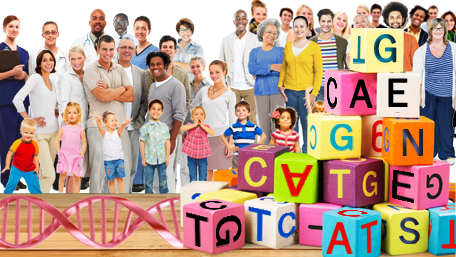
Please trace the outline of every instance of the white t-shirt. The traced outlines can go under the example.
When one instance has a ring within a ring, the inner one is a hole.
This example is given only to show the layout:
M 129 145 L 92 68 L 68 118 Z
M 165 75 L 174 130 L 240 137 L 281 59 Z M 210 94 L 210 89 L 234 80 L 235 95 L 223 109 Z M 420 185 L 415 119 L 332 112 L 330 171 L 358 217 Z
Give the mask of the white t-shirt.
M 244 35 L 240 40 L 236 35 L 234 42 L 234 60 L 233 79 L 231 87 L 237 90 L 248 90 L 253 88 L 253 84 L 252 86 L 247 80 L 245 73 L 244 65 L 243 63 L 244 59 L 244 55 L 246 44 L 246 36 Z
M 299 48 L 295 47 L 292 43 L 292 48 L 293 52 L 296 57 L 303 51 L 305 50 L 305 48 L 310 44 L 308 44 L 305 46 L 301 48 Z
M 288 34 L 289 31 L 290 33 L 291 29 L 287 32 L 284 32 L 281 28 L 280 30 L 280 34 L 278 39 L 280 43 L 281 48 L 282 47 L 285 47 L 286 43 L 286 39 Z
M 126 112 L 126 116 L 130 118 L 132 117 L 132 102 L 124 102 L 125 112 Z M 131 65 L 127 68 L 123 68 L 125 71 L 128 77 L 132 87 L 133 89 L 133 81 Z M 132 123 L 130 123 L 127 128 L 127 130 L 134 130 Z M 119 121 L 122 122 L 124 121 Z

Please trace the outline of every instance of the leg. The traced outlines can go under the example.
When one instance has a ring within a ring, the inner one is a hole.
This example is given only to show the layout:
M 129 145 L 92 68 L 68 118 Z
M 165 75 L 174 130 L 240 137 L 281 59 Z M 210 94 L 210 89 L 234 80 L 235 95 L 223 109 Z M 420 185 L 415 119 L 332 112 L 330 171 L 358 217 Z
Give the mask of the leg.
M 128 131 L 129 139 L 130 137 L 131 151 L 131 160 L 132 162 L 131 167 L 131 171 L 130 173 L 126 172 L 130 175 L 130 187 L 129 185 L 130 191 L 133 186 L 134 182 L 134 179 L 137 171 L 138 157 L 139 151 L 138 153 L 139 145 L 139 130 L 135 129 L 134 130 Z
M 73 174 L 68 180 L 69 180 L 69 183 L 67 183 L 67 187 L 69 187 L 69 193 L 78 193 L 80 192 L 80 188 L 81 178 Z
M 233 155 L 232 160 L 232 169 L 238 169 L 238 155 Z
M 182 143 L 181 148 L 179 151 L 180 157 L 180 171 L 181 187 L 189 183 L 190 182 L 189 169 L 187 163 L 187 158 L 186 154 L 181 151 L 183 145 Z
M 41 191 L 44 193 L 49 193 L 55 178 L 54 162 L 55 158 L 55 141 L 58 131 L 48 134 L 35 134 L 35 138 L 39 148 L 40 172 L 40 181 Z M 51 146 L 51 142 L 53 142 L 54 146 Z
M 269 123 L 271 123 L 268 111 L 269 111 L 269 107 L 268 96 L 264 96 L 258 95 L 255 98 L 258 115 L 258 126 L 262 129 L 266 136 L 266 138 L 265 142 L 269 143 L 270 141 L 270 136 L 272 132 L 268 129 L 270 128 Z
M 89 193 L 95 193 L 99 194 L 101 191 L 101 184 L 105 176 L 105 171 L 103 159 L 103 149 L 102 138 L 97 128 L 87 128 L 87 142 L 89 146 L 89 166 L 91 171 L 90 178 L 90 182 Z M 107 194 L 107 191 L 103 192 Z
M 204 158 L 199 160 L 199 181 L 207 181 L 207 164 L 208 166 L 207 158 Z
M 436 136 L 434 140 L 437 144 L 437 154 L 441 160 L 446 160 L 449 158 L 455 158 L 455 153 L 453 145 L 453 137 L 454 131 L 452 125 L 452 117 L 454 113 L 454 109 L 452 107 L 452 101 L 451 97 L 437 97 L 437 104 L 435 120 L 435 128 Z
M 285 90 L 285 95 L 287 96 L 288 100 L 288 102 L 286 102 L 286 107 L 290 107 L 296 110 L 296 112 L 298 112 L 299 98 L 297 94 L 297 91 L 286 89 Z M 300 118 L 298 114 L 296 124 L 293 130 L 299 133 L 299 127 L 298 125 L 300 121 Z
M 207 181 L 212 181 L 213 179 L 213 170 L 207 170 Z
M 230 89 L 235 93 L 236 99 L 236 103 L 242 100 L 241 93 L 241 91 L 233 88 Z
M 140 152 L 138 152 L 138 157 L 137 170 L 134 179 L 133 184 L 136 185 L 144 185 L 145 181 L 144 168 L 145 168 L 142 164 L 142 158 Z
M 298 115 L 301 122 L 301 130 L 303 142 L 303 144 L 301 148 L 301 153 L 307 153 L 307 109 L 305 105 L 305 101 L 306 91 L 304 90 L 302 91 L 297 91 L 298 97 L 298 109 L 296 109 Z
M 157 170 L 159 174 L 159 180 L 160 178 L 159 185 L 159 190 L 160 194 L 165 194 L 169 192 L 168 190 L 167 181 L 168 181 L 167 176 L 167 168 L 164 163 L 157 165 Z
M 189 172 L 190 182 L 197 181 L 197 170 L 196 159 L 193 158 L 188 156 L 187 159 L 187 164 Z
M 119 193 L 122 194 L 124 193 L 123 188 L 124 190 L 124 185 L 123 178 L 117 178 L 116 176 L 116 179 L 118 187 Z
M 148 194 L 153 194 L 153 188 L 155 165 L 148 165 L 144 167 L 145 179 L 145 193 Z
M 127 132 L 126 134 L 125 131 L 121 136 L 122 148 L 124 153 L 124 157 L 123 162 L 125 176 L 123 178 L 124 185 L 124 189 L 123 192 L 127 193 L 131 193 L 130 180 L 130 172 L 132 168 L 132 161 L 131 146 L 130 139 Z M 126 171 L 129 171 L 127 177 L 126 175 Z M 139 145 L 139 140 L 138 143 Z
M 11 165 L 11 169 L 10 176 L 5 189 L 4 192 L 6 194 L 11 194 L 13 193 L 15 189 L 17 184 L 22 176 L 22 172 L 18 169 L 15 167 Z M 29 189 L 30 191 L 30 186 Z M 36 176 L 36 173 L 35 174 Z
M 58 188 L 59 193 L 63 193 L 65 180 L 67 177 L 67 173 L 61 173 L 59 177 L 59 184 Z M 67 188 L 68 190 L 68 187 Z
M 166 170 L 168 180 L 167 182 L 168 188 L 170 193 L 175 193 L 176 191 L 177 175 L 177 168 L 179 161 L 179 153 L 182 147 L 182 136 L 183 135 L 179 134 L 176 139 L 176 146 L 173 153 L 170 155 L 169 160 L 169 164 Z M 154 190 L 155 192 L 159 192 L 159 180 L 158 174 L 155 178 L 156 182 L 154 184 Z
M 105 175 L 104 180 L 108 181 L 104 184 L 108 186 L 109 192 L 110 193 L 115 193 L 115 177 L 116 171 L 115 173 L 116 167 L 116 162 L 115 160 L 113 161 L 104 161 L 104 163 Z M 104 192 L 102 193 L 106 193 L 108 192 Z
M 269 123 L 265 126 L 269 126 L 270 132 L 268 136 L 267 134 L 267 139 L 265 140 L 269 140 L 264 142 L 267 144 L 269 144 L 271 138 L 271 134 L 276 130 L 275 127 L 274 123 L 271 120 L 269 114 L 273 112 L 278 106 L 285 106 L 285 102 L 281 94 L 276 94 L 268 96 L 269 98 L 268 114 L 268 121 Z
M 254 124 L 258 125 L 257 118 L 257 108 L 254 94 L 254 90 L 253 88 L 251 89 L 242 91 L 242 97 L 245 101 L 249 102 L 250 106 L 251 113 L 250 117 L 250 121 Z
M 21 138 L 20 131 L 20 125 L 23 119 L 19 113 L 17 113 L 15 106 L 11 104 L 12 105 L 0 105 L 0 165 L 1 163 L 0 170 L 3 170 L 5 166 L 6 156 L 11 146 L 15 140 Z M 0 174 L 1 182 L 5 188 L 7 185 L 10 174 L 10 170 Z
M 29 171 L 31 172 L 22 172 L 22 176 L 23 176 L 26 183 L 31 194 L 41 194 L 42 192 L 40 186 L 39 180 L 37 174 L 33 171 Z
M 322 100 L 320 101 L 325 101 L 324 95 L 325 91 L 325 86 L 323 83 L 320 88 L 319 92 L 316 98 L 316 101 Z
M 115 170 L 114 175 L 117 182 L 118 188 L 118 192 L 120 193 L 124 193 L 125 191 L 125 186 L 124 179 L 128 177 L 129 179 L 129 176 L 126 176 L 126 170 L 125 161 L 121 159 L 115 161 Z
M 115 180 L 110 180 L 112 181 L 108 181 L 109 192 L 111 193 L 115 193 Z

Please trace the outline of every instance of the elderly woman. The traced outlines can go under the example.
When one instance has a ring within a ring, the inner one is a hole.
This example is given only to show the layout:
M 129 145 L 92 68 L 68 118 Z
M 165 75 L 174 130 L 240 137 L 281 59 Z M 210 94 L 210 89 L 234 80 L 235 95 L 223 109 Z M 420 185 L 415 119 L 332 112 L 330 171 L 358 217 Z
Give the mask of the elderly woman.
M 282 65 L 284 48 L 280 47 L 274 46 L 274 41 L 279 37 L 280 31 L 280 22 L 273 18 L 268 18 L 261 23 L 258 27 L 257 33 L 258 41 L 263 42 L 261 46 L 253 49 L 250 53 L 248 67 L 250 74 L 256 76 L 254 88 L 254 92 L 258 113 L 259 121 L 259 125 L 263 130 L 267 137 L 265 142 L 270 142 L 270 135 L 275 131 L 274 126 L 270 121 L 269 114 L 273 112 L 277 106 L 284 106 L 284 101 L 277 86 L 278 86 Z
M 357 14 L 354 18 L 353 22 L 354 26 L 354 28 L 369 28 L 373 27 L 371 25 L 367 19 L 363 14 Z M 349 67 L 350 64 L 350 37 L 347 39 L 348 43 L 346 51 L 346 62 Z
M 190 81 L 192 81 L 194 77 L 191 71 L 189 64 L 191 57 L 197 55 L 204 56 L 204 51 L 202 46 L 191 40 L 191 38 L 194 32 L 194 25 L 191 20 L 186 18 L 181 18 L 176 25 L 176 30 L 180 37 L 177 44 L 176 48 L 177 52 L 174 56 L 173 63 L 188 72 Z
M 434 156 L 438 155 L 439 159 L 447 161 L 452 166 L 455 162 L 455 152 L 453 146 L 453 139 L 454 131 L 452 125 L 452 120 L 455 109 L 455 84 L 456 62 L 456 44 L 447 40 L 448 29 L 446 22 L 440 18 L 434 18 L 429 25 L 429 36 L 428 41 L 415 52 L 413 59 L 413 72 L 418 72 L 421 76 L 421 114 L 435 122 L 434 152 Z

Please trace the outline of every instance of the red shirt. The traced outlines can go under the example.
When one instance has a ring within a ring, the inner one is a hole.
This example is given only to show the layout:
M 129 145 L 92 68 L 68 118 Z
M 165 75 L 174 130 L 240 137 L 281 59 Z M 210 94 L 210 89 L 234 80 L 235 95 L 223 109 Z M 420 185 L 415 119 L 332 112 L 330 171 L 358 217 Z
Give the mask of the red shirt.
M 211 151 L 208 140 L 207 132 L 203 130 L 200 126 L 194 128 L 187 131 L 187 136 L 181 151 L 190 157 L 197 159 L 202 159 L 207 157 L 211 155 Z M 203 124 L 207 127 L 210 128 L 209 124 Z M 192 126 L 192 123 L 187 124 Z
M 39 153 L 39 149 L 37 143 L 33 140 L 27 143 L 22 141 L 21 139 L 17 139 L 12 145 L 10 149 L 14 154 L 13 161 L 13 166 L 14 166 L 21 171 L 25 172 L 29 172 L 34 171 L 36 167 L 34 163 L 34 157 Z
M 292 130 L 291 132 L 286 134 L 281 131 L 279 129 L 274 132 L 270 135 L 276 140 L 276 145 L 284 146 L 288 146 L 289 147 L 291 152 L 295 152 L 295 142 L 298 141 L 299 141 L 299 134 L 296 132 Z

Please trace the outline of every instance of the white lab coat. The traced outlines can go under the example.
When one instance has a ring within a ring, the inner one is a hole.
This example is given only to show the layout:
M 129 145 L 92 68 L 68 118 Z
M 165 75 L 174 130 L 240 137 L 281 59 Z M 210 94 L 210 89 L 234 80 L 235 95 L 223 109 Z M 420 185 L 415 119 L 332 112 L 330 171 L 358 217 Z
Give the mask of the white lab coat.
M 55 68 L 56 72 L 50 75 L 50 79 L 54 81 L 57 85 L 58 84 L 60 76 L 66 72 L 68 71 L 69 65 L 69 59 L 66 51 L 65 51 L 60 47 L 58 47 L 58 51 L 55 55 Z M 36 60 L 39 54 L 43 49 L 44 51 L 44 46 L 30 54 L 29 63 L 28 62 L 29 76 L 30 76 L 36 73 L 35 71 L 36 65 Z
M 73 42 L 72 47 L 76 46 L 80 46 L 84 48 L 85 56 L 86 54 L 86 59 L 84 65 L 84 69 L 85 69 L 91 64 L 98 60 L 98 56 L 97 52 L 94 47 L 94 45 L 91 39 L 90 38 L 90 32 L 83 35 L 85 36 L 80 37 Z

